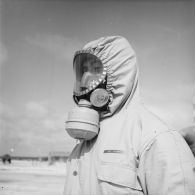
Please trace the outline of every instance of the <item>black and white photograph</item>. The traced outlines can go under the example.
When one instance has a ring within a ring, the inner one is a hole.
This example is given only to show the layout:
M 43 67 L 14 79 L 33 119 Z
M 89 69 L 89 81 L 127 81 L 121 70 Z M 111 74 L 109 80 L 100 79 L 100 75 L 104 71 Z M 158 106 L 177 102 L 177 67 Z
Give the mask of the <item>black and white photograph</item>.
M 195 195 L 195 0 L 0 0 L 0 195 Z

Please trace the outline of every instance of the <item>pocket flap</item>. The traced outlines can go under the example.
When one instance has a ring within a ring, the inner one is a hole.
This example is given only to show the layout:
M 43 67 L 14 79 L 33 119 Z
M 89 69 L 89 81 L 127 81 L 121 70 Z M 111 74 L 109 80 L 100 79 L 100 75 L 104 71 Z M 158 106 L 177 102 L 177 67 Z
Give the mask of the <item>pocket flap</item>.
M 114 165 L 110 164 L 101 164 L 98 171 L 97 176 L 98 174 L 98 179 L 104 181 L 115 184 L 127 187 L 138 190 L 142 190 L 142 189 L 137 179 L 137 173 L 132 169 L 126 166 Z

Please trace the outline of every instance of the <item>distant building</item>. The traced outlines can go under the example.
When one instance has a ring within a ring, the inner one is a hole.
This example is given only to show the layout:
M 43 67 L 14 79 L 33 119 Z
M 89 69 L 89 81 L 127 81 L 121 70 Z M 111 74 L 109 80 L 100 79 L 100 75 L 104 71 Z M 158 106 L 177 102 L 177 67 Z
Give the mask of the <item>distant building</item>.
M 11 156 L 8 154 L 6 154 L 1 157 L 2 159 L 2 161 L 5 165 L 6 162 L 10 164 L 12 159 L 11 160 Z
M 55 163 L 57 161 L 66 162 L 68 158 L 69 154 L 70 153 L 65 152 L 54 151 L 50 152 L 49 151 L 48 158 L 48 163 L 51 165 Z

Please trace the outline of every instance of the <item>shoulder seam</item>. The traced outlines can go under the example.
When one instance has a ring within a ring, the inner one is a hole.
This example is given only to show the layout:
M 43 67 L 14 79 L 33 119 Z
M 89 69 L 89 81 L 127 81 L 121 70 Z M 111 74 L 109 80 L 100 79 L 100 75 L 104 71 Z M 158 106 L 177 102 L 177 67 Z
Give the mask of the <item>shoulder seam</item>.
M 163 131 L 158 133 L 154 135 L 144 142 L 143 146 L 142 144 L 140 151 L 139 149 L 139 155 L 140 159 L 141 157 L 146 149 L 147 149 L 149 145 L 150 145 L 155 141 L 156 137 L 157 137 L 162 134 L 165 133 L 176 131 L 177 130 L 165 130 L 167 131 Z

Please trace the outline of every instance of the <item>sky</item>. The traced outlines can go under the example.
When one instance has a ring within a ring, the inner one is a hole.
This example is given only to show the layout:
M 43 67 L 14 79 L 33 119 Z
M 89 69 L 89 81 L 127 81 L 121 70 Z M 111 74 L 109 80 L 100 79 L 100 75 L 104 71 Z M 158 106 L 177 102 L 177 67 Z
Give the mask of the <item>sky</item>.
M 59 151 L 70 152 L 75 144 L 75 140 L 69 137 L 65 130 L 65 123 L 68 111 L 75 106 L 72 99 L 74 76 L 72 68 L 72 59 L 75 51 L 81 49 L 83 45 L 102 36 L 115 35 L 121 35 L 128 39 L 136 53 L 140 72 L 140 91 L 142 100 L 144 104 L 173 128 L 178 130 L 193 125 L 193 111 L 192 100 L 195 95 L 195 19 L 195 2 L 191 0 L 185 1 L 179 0 L 153 1 L 134 0 L 126 1 L 107 0 L 96 1 L 82 0 L 66 1 L 58 0 L 37 0 L 33 1 L 27 0 L 0 0 L 0 7 L 0 155 L 7 153 L 17 156 L 47 156 L 50 151 Z

